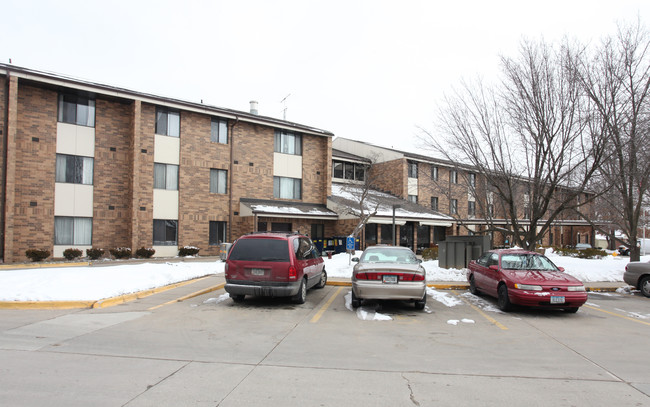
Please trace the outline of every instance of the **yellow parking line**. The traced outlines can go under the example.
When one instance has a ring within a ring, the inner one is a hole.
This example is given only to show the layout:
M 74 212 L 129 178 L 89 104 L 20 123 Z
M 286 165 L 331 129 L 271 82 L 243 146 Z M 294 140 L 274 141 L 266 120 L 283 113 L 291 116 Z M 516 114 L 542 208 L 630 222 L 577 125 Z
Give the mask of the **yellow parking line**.
M 310 322 L 312 323 L 316 323 L 321 317 L 327 309 L 332 303 L 336 297 L 344 287 L 339 287 L 323 306 L 314 316 L 311 320 Z
M 650 327 L 650 323 L 638 320 L 638 319 L 633 318 L 623 315 L 608 311 L 602 309 L 587 305 L 583 305 L 583 307 L 602 312 L 611 315 L 625 319 L 635 322 L 647 325 L 649 325 Z
M 221 289 L 225 286 L 225 282 L 217 285 L 201 290 L 195 292 L 164 303 L 159 305 L 148 308 L 149 311 L 157 309 L 162 307 L 168 305 L 178 302 L 180 302 L 208 293 Z
M 486 319 L 493 324 L 503 330 L 508 330 L 508 328 L 503 325 L 496 320 L 485 313 L 484 311 L 472 304 L 464 298 L 459 295 L 456 291 L 451 291 L 457 296 L 464 302 Z

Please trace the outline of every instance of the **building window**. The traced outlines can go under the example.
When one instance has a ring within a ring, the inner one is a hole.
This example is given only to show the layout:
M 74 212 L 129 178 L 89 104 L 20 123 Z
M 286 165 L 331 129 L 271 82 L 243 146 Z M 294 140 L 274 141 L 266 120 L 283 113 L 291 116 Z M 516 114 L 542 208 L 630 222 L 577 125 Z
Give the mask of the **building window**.
M 389 224 L 382 224 L 381 227 L 381 243 L 384 244 L 392 244 L 393 240 L 393 225 Z
M 61 122 L 90 127 L 95 127 L 95 100 L 76 95 L 64 94 L 59 94 L 58 111 L 58 121 Z
M 88 246 L 92 245 L 92 218 L 74 217 L 60 217 L 56 216 L 54 224 L 54 245 L 83 245 Z
M 211 141 L 216 143 L 227 144 L 228 142 L 228 130 L 227 121 L 223 119 L 216 118 L 212 118 L 211 123 Z
M 153 245 L 177 245 L 177 240 L 178 220 L 159 220 L 153 219 Z
M 290 178 L 284 177 L 274 177 L 274 197 L 282 199 L 301 199 L 301 179 Z
M 56 169 L 55 182 L 91 185 L 93 184 L 93 177 L 94 159 L 90 157 L 74 156 L 70 155 L 58 154 L 56 156 Z
M 377 224 L 366 224 L 365 227 L 365 237 L 366 243 L 373 242 L 373 244 L 376 244 L 377 240 Z
M 274 232 L 291 232 L 292 230 L 292 223 L 278 222 L 272 222 L 271 227 L 271 231 Z
M 298 134 L 282 130 L 275 130 L 274 151 L 280 153 L 298 155 L 302 155 L 302 138 L 300 134 Z
M 437 166 L 432 166 L 431 169 L 431 176 L 432 180 L 436 181 L 438 180 L 438 176 L 439 170 Z
M 418 196 L 416 195 L 408 195 L 408 201 L 413 203 L 417 203 L 418 199 Z
M 311 236 L 310 236 L 312 240 L 320 240 L 324 239 L 324 224 L 312 224 L 311 227 Z
M 450 204 L 450 214 L 455 215 L 458 213 L 458 203 L 457 199 L 451 199 Z
M 474 173 L 470 173 L 469 176 L 469 182 L 470 186 L 475 187 L 476 185 L 476 174 Z
M 450 170 L 450 182 L 454 184 L 457 184 L 458 182 L 458 172 L 455 170 Z
M 360 181 L 364 181 L 367 165 L 356 163 L 352 163 L 340 161 L 333 161 L 333 177 L 337 178 Z
M 223 221 L 209 221 L 209 245 L 214 246 L 226 242 L 226 238 L 227 222 Z
M 214 193 L 225 194 L 227 193 L 227 170 L 214 169 L 210 169 L 210 193 Z
M 439 210 L 438 209 L 438 197 L 431 197 L 431 209 L 435 211 Z
M 176 137 L 180 137 L 180 113 L 166 108 L 157 107 L 156 112 L 156 117 L 155 134 Z
M 468 216 L 475 216 L 476 212 L 476 205 L 475 201 L 468 201 Z
M 178 190 L 178 177 L 179 165 L 154 163 L 154 189 Z
M 408 162 L 408 177 L 411 178 L 418 178 L 418 164 L 413 162 Z

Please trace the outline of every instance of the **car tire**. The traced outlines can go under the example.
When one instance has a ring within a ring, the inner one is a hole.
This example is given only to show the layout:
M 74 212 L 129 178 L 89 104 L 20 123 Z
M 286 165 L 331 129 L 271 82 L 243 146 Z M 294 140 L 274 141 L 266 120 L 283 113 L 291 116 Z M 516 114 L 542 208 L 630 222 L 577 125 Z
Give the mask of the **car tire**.
M 320 289 L 324 288 L 327 282 L 327 274 L 325 270 L 326 269 L 323 269 L 319 283 L 315 286 L 315 288 Z
M 565 307 L 564 312 L 569 313 L 576 313 L 579 309 L 579 307 L 569 307 L 571 308 L 566 308 Z
M 650 276 L 645 276 L 639 280 L 639 289 L 641 292 L 643 296 L 650 298 Z
M 358 298 L 356 296 L 353 290 L 351 292 L 351 306 L 354 308 L 358 308 L 361 304 L 361 300 Z
M 306 300 L 306 296 L 307 286 L 304 278 L 301 282 L 298 292 L 293 298 L 292 296 L 292 301 L 297 304 L 304 304 Z
M 230 294 L 230 296 L 234 302 L 235 302 L 239 303 L 244 301 L 245 297 L 245 295 L 237 294 Z
M 471 294 L 476 295 L 478 296 L 480 293 L 476 286 L 474 277 L 472 274 L 470 277 L 469 286 L 469 290 Z
M 414 305 L 416 310 L 422 310 L 425 308 L 426 304 L 426 293 L 423 298 L 420 300 L 415 301 Z
M 508 290 L 505 284 L 501 284 L 498 288 L 498 293 L 497 304 L 499 309 L 504 312 L 508 312 L 512 309 L 512 305 L 509 299 Z

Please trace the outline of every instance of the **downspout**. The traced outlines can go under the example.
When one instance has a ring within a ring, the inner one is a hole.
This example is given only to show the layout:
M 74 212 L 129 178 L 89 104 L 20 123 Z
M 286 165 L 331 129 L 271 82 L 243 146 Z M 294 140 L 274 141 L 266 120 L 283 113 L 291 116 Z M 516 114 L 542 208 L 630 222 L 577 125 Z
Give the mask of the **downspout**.
M 234 216 L 233 213 L 233 177 L 234 159 L 233 155 L 234 151 L 234 128 L 239 121 L 239 117 L 235 116 L 235 121 L 230 127 L 230 154 L 229 171 L 228 169 L 229 177 L 229 189 L 228 187 L 229 195 L 229 207 L 228 236 L 228 241 L 232 243 L 232 225 Z
M 3 158 L 4 164 L 2 167 L 2 190 L 3 210 L 0 216 L 0 262 L 4 264 L 5 256 L 5 228 L 6 222 L 5 222 L 7 210 L 6 205 L 7 205 L 6 198 L 7 185 L 8 145 L 9 115 L 10 93 L 10 72 L 7 67 L 7 71 L 5 83 L 5 97 L 4 122 L 1 129 L 3 142 Z

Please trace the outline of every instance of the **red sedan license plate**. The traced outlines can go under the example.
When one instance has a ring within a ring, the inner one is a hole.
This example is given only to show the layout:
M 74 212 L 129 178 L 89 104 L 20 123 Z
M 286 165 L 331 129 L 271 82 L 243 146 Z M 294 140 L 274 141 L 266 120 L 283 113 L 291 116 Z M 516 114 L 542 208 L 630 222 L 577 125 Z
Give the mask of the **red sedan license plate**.
M 551 296 L 550 299 L 550 303 L 553 304 L 561 304 L 565 303 L 565 297 L 563 296 Z
M 397 284 L 398 282 L 398 277 L 395 275 L 384 275 L 383 278 L 383 283 L 388 284 Z

